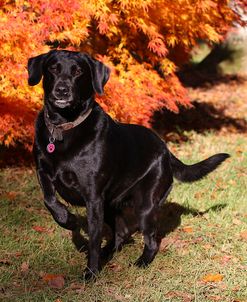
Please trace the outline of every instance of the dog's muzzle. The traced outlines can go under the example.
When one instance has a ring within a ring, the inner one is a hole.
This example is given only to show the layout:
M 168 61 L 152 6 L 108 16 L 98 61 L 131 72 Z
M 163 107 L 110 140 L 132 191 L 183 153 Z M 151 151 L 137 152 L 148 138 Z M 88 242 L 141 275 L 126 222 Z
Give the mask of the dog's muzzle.
M 64 108 L 70 105 L 72 97 L 71 97 L 72 95 L 70 87 L 67 84 L 60 82 L 59 83 L 55 85 L 53 92 L 54 100 L 53 99 L 54 105 L 55 105 L 60 108 Z

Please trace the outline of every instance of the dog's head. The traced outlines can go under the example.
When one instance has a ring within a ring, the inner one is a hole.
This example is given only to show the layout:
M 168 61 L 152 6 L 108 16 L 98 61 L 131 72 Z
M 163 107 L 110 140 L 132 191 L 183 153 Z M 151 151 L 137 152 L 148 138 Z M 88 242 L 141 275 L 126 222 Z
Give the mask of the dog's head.
M 89 55 L 82 53 L 63 50 L 60 51 L 54 50 L 29 59 L 28 64 L 28 74 L 29 76 L 28 81 L 29 85 L 33 86 L 39 83 L 43 75 L 43 83 L 45 98 L 45 102 L 47 102 L 53 107 L 62 108 L 75 107 L 80 103 L 90 98 L 94 93 L 103 94 L 103 88 L 109 78 L 110 72 L 109 68 L 99 61 L 92 58 Z

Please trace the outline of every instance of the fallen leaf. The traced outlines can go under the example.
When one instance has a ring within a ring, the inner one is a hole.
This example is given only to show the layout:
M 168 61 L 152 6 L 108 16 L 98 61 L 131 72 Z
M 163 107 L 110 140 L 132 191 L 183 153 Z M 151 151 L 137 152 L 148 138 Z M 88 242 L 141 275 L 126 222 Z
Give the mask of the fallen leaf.
M 27 262 L 23 262 L 21 265 L 21 272 L 23 273 L 27 273 L 29 270 L 29 264 Z
M 190 226 L 186 226 L 188 227 L 183 227 L 182 230 L 187 233 L 193 233 L 193 228 Z
M 61 276 L 62 277 L 64 276 L 60 274 L 54 274 L 44 273 L 39 274 L 42 276 L 43 281 L 48 282 L 54 279 L 56 279 L 56 278 Z
M 112 271 L 117 272 L 121 271 L 122 268 L 121 265 L 118 264 L 113 262 L 114 263 L 110 263 L 108 266 Z
M 203 248 L 207 250 L 211 249 L 213 246 L 210 244 L 205 244 L 201 246 L 203 247 Z
M 32 229 L 38 232 L 46 232 L 47 231 L 44 227 L 38 226 L 33 226 Z
M 214 301 L 222 301 L 222 297 L 220 296 L 216 295 L 214 296 L 207 296 L 208 299 Z
M 43 233 L 51 233 L 54 231 L 52 229 L 48 229 L 41 226 L 32 226 L 32 229 L 36 231 L 36 232 Z
M 70 285 L 70 289 L 78 293 L 81 293 L 85 291 L 85 285 L 80 283 L 73 283 Z
M 232 256 L 225 255 L 220 258 L 220 262 L 225 265 L 226 264 L 232 259 Z
M 180 298 L 184 299 L 181 301 L 186 302 L 191 302 L 192 300 L 192 296 L 191 294 L 180 291 L 171 291 L 167 293 L 166 292 L 165 297 L 170 299 L 175 298 Z
M 203 197 L 204 193 L 205 192 L 196 192 L 194 195 L 195 198 L 197 199 L 201 199 Z
M 22 256 L 22 253 L 21 252 L 17 252 L 13 255 L 16 257 L 18 257 Z
M 128 281 L 125 281 L 123 285 L 124 285 L 124 288 L 128 289 L 133 287 L 133 283 Z M 138 278 L 137 277 L 137 279 L 138 279 Z
M 140 283 L 143 284 L 144 278 L 143 276 L 139 276 L 135 281 L 136 283 Z
M 242 290 L 240 289 L 242 288 L 238 285 L 236 286 L 233 288 L 232 287 L 232 291 L 236 291 L 234 292 L 239 291 Z
M 116 290 L 117 289 L 112 288 L 108 288 L 107 290 L 107 294 L 115 299 L 115 301 L 120 301 L 118 302 L 126 301 L 126 300 L 125 296 L 122 295 L 117 293 Z
M 7 199 L 11 200 L 11 201 L 15 199 L 18 194 L 17 192 L 11 191 L 9 192 L 7 192 L 6 195 Z
M 214 191 L 210 196 L 211 199 L 216 199 L 217 195 Z
M 224 276 L 220 274 L 209 274 L 205 276 L 202 279 L 203 282 L 219 282 L 223 280 Z
M 247 230 L 245 231 L 244 231 L 240 233 L 240 237 L 245 240 L 247 240 Z
M 50 287 L 58 289 L 62 289 L 64 287 L 65 283 L 65 281 L 63 277 L 61 276 L 58 277 L 54 279 L 49 281 L 48 284 Z
M 65 283 L 64 277 L 61 275 L 49 274 L 45 274 L 42 278 L 43 280 L 47 282 L 50 287 L 58 289 L 62 289 L 64 287 Z
M 236 185 L 236 181 L 231 179 L 230 181 L 229 179 L 229 184 L 232 185 Z
M 232 221 L 233 224 L 236 225 L 241 225 L 242 223 L 242 221 L 236 218 L 235 217 Z
M 163 238 L 161 241 L 160 247 L 159 249 L 160 251 L 164 251 L 168 249 L 171 246 L 173 246 L 177 248 L 183 248 L 187 246 L 191 243 L 190 241 L 186 240 L 179 239 L 179 237 L 172 237 L 168 238 Z

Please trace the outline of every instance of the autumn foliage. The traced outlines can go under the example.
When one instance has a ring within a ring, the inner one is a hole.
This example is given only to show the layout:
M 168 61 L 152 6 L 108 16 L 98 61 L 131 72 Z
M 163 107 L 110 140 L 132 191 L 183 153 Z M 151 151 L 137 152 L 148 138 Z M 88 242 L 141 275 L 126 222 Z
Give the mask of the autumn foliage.
M 110 80 L 106 86 L 106 95 L 97 99 L 101 105 L 112 117 L 122 121 L 142 124 L 149 127 L 153 111 L 165 107 L 173 111 L 178 111 L 178 105 L 189 105 L 189 100 L 185 90 L 175 75 L 176 67 L 188 58 L 188 54 L 193 45 L 200 39 L 213 42 L 220 41 L 233 22 L 241 22 L 238 14 L 228 6 L 229 1 L 225 0 L 116 0 L 58 0 L 54 1 L 42 0 L 28 0 L 8 1 L 0 0 L 0 142 L 6 145 L 14 145 L 17 141 L 30 149 L 33 133 L 33 122 L 38 109 L 42 106 L 42 87 L 29 88 L 27 84 L 27 72 L 26 67 L 28 58 L 47 51 L 52 48 L 63 48 L 87 52 L 101 60 L 111 67 L 112 71 Z

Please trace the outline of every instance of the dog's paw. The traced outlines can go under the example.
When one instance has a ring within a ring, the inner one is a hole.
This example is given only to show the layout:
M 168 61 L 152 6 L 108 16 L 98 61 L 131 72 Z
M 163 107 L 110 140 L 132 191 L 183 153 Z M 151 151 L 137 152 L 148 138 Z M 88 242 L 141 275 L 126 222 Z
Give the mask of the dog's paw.
M 149 261 L 142 256 L 140 257 L 135 261 L 134 265 L 140 268 L 144 268 L 148 266 L 150 262 L 151 261 Z
M 86 268 L 84 272 L 83 277 L 86 282 L 95 281 L 99 272 L 97 271 L 90 270 L 89 268 Z

